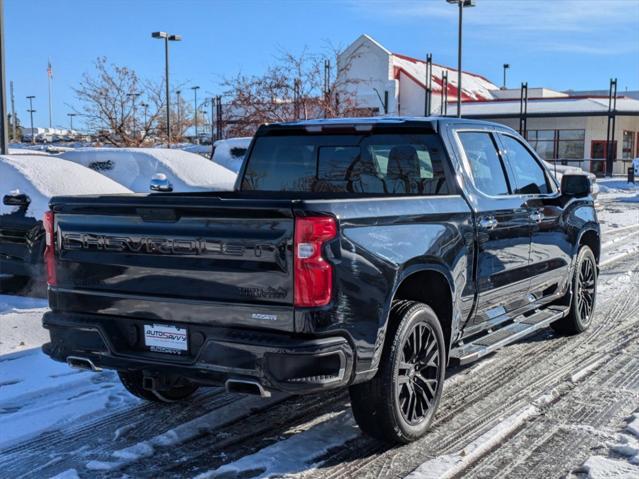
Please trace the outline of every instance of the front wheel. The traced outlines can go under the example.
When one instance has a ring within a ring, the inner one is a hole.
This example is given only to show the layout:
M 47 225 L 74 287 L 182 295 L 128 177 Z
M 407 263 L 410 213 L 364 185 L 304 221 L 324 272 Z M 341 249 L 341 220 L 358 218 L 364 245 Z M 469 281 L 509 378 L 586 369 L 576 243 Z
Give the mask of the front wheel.
M 570 309 L 567 316 L 555 322 L 551 325 L 556 331 L 562 334 L 574 335 L 585 331 L 591 323 L 593 318 L 596 301 L 597 279 L 597 266 L 595 257 L 591 249 L 587 246 L 582 246 L 578 253 L 571 281 L 571 290 Z
M 377 374 L 372 380 L 349 387 L 353 414 L 362 431 L 378 439 L 389 442 L 409 443 L 423 436 L 428 429 L 441 397 L 445 375 L 445 342 L 441 326 L 435 313 L 428 305 L 414 301 L 395 301 L 390 316 L 386 342 Z

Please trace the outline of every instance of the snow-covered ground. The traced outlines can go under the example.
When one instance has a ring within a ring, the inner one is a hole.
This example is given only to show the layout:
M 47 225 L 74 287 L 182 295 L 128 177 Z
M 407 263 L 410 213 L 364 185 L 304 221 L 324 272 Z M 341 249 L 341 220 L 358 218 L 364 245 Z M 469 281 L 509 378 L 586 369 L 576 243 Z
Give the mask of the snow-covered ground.
M 39 324 L 46 305 L 42 300 L 0 295 L 0 476 L 41 478 L 198 477 L 202 478 L 277 477 L 317 478 L 366 477 L 408 477 L 415 479 L 438 477 L 510 477 L 639 478 L 639 189 L 622 182 L 603 180 L 599 204 L 603 248 L 597 314 L 588 332 L 571 338 L 557 336 L 548 328 L 477 363 L 450 371 L 440 409 L 428 436 L 412 444 L 392 448 L 361 435 L 353 420 L 345 391 L 302 397 L 277 395 L 269 399 L 230 395 L 217 388 L 199 391 L 188 404 L 149 405 L 128 395 L 112 372 L 88 373 L 49 360 L 38 348 L 48 337 Z

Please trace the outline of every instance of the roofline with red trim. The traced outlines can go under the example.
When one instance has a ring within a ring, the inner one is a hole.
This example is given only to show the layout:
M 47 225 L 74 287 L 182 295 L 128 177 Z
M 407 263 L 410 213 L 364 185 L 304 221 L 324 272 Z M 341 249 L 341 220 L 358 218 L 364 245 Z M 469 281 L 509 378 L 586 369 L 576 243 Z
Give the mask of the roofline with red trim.
M 403 54 L 395 53 L 391 52 L 392 55 L 410 61 L 417 63 L 426 63 L 426 61 L 412 57 Z M 462 73 L 482 79 L 498 88 L 497 85 L 485 77 L 481 75 L 474 73 L 462 70 Z M 433 65 L 446 69 L 450 70 L 457 71 L 457 69 L 440 64 L 434 62 Z

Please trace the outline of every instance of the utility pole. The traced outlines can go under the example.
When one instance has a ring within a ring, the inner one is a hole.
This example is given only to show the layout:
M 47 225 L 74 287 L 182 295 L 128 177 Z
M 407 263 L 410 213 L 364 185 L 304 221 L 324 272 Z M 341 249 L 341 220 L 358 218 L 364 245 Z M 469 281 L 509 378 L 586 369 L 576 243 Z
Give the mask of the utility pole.
M 181 139 L 182 133 L 182 128 L 181 107 L 181 90 L 177 90 L 176 92 L 177 102 L 177 134 L 178 140 Z
M 31 137 L 31 143 L 34 144 L 35 142 L 35 135 L 33 123 L 33 113 L 37 111 L 33 109 L 32 101 L 36 97 L 32 95 L 26 97 L 29 101 L 30 107 L 28 111 L 30 114 Z
M 12 122 L 12 133 L 11 137 L 12 141 L 16 141 L 17 122 L 17 118 L 15 112 L 15 105 L 14 88 L 13 81 L 10 81 L 10 94 Z
M 190 88 L 194 91 L 194 120 L 195 134 L 196 142 L 198 142 L 198 116 L 197 95 L 197 90 L 201 87 L 197 86 L 194 86 Z
M 8 129 L 6 107 L 5 70 L 5 63 L 4 14 L 4 7 L 3 0 L 0 0 L 0 113 L 1 117 L 0 122 L 0 154 L 8 154 Z

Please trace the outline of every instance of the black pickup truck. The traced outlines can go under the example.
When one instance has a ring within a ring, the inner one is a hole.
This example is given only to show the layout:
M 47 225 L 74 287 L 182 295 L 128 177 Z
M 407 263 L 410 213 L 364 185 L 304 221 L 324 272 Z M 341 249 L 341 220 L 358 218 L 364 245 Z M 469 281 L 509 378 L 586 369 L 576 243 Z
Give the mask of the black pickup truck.
M 564 175 L 560 187 L 525 141 L 511 129 L 492 123 L 444 118 L 385 118 L 306 121 L 262 126 L 254 137 L 234 191 L 54 198 L 45 219 L 50 310 L 42 319 L 52 338 L 43 350 L 56 360 L 92 370 L 115 368 L 128 391 L 147 400 L 172 401 L 188 398 L 199 386 L 224 385 L 228 391 L 269 396 L 272 390 L 298 394 L 349 386 L 353 413 L 363 431 L 382 440 L 409 442 L 424 434 L 440 401 L 447 365 L 468 363 L 547 325 L 570 335 L 587 329 L 594 311 L 601 235 L 586 175 Z

